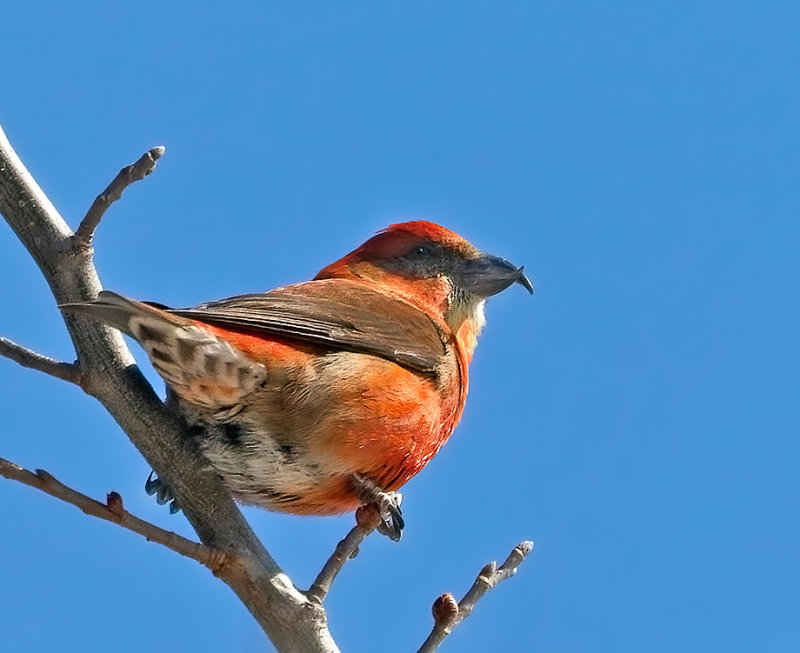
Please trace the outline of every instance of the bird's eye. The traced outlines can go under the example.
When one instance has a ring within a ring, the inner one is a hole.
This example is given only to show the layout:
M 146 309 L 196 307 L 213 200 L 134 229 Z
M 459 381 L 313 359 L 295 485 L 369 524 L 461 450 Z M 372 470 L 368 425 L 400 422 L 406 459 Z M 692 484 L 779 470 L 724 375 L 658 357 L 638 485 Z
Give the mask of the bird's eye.
M 409 248 L 405 253 L 401 255 L 401 259 L 413 267 L 426 266 L 434 264 L 438 258 L 439 253 L 438 248 L 434 245 L 426 244 L 416 245 Z

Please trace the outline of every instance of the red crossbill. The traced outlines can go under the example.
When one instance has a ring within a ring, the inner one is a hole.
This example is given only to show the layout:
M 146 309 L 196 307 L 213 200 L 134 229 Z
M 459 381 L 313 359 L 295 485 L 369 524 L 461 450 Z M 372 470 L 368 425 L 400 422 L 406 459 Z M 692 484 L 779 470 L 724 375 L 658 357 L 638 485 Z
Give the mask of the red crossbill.
M 468 366 L 484 321 L 484 300 L 515 283 L 534 291 L 523 270 L 500 258 L 483 253 L 451 231 L 427 221 L 413 221 L 390 226 L 335 263 L 324 268 L 312 281 L 181 309 L 134 301 L 104 290 L 94 303 L 71 305 L 135 338 L 167 384 L 169 400 L 183 417 L 190 432 L 234 496 L 243 502 L 287 513 L 328 515 L 353 510 L 366 501 L 378 503 L 385 518 L 381 530 L 397 540 L 404 523 L 393 493 L 423 468 L 451 435 L 461 415 L 468 390 Z

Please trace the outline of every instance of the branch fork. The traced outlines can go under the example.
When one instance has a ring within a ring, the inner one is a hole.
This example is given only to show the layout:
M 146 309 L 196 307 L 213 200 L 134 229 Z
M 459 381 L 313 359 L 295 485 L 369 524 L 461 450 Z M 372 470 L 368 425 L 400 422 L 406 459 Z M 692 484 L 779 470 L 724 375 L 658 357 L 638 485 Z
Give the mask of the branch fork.
M 102 193 L 98 195 L 90 207 L 75 233 L 75 239 L 80 243 L 86 246 L 90 245 L 95 231 L 107 209 L 116 201 L 120 199 L 123 191 L 132 184 L 143 179 L 154 170 L 158 159 L 165 153 L 165 147 L 157 146 L 149 150 L 134 163 L 121 169 L 117 175 Z
M 381 523 L 380 511 L 373 505 L 364 505 L 356 513 L 356 526 L 342 539 L 306 593 L 297 590 L 254 534 L 220 480 L 199 452 L 186 445 L 181 422 L 166 408 L 136 367 L 120 334 L 79 316 L 64 316 L 80 363 L 60 362 L 0 337 L 0 355 L 20 364 L 81 387 L 104 405 L 157 473 L 168 482 L 201 542 L 195 542 L 127 513 L 119 492 L 109 492 L 103 504 L 67 486 L 42 469 L 32 472 L 0 457 L 0 476 L 26 484 L 79 508 L 85 513 L 112 522 L 202 564 L 231 587 L 281 652 L 339 653 L 329 631 L 322 603 L 346 562 L 357 555 L 359 546 Z M 123 168 L 92 204 L 74 234 L 23 165 L 0 128 L 0 211 L 41 269 L 58 305 L 92 300 L 102 288 L 93 263 L 91 244 L 95 231 L 108 208 L 120 198 L 125 188 L 151 174 L 166 148 L 153 147 L 132 164 Z M 476 601 L 489 589 L 512 575 L 534 546 L 532 542 L 521 542 L 499 568 L 493 563 L 487 564 L 460 603 L 449 593 L 433 603 L 434 627 L 419 652 L 430 653 L 472 610 Z
M 227 562 L 226 555 L 212 548 L 190 540 L 176 533 L 161 528 L 151 523 L 136 517 L 124 509 L 122 497 L 115 491 L 109 492 L 105 505 L 63 484 L 47 471 L 40 469 L 32 472 L 0 457 L 0 476 L 17 481 L 40 490 L 76 507 L 86 514 L 117 524 L 128 530 L 143 536 L 148 540 L 158 543 L 186 557 L 196 560 L 216 573 Z
M 4 337 L 0 337 L 0 355 L 10 359 L 21 365 L 44 373 L 54 377 L 81 386 L 81 372 L 78 364 L 62 362 L 37 353 L 18 344 Z

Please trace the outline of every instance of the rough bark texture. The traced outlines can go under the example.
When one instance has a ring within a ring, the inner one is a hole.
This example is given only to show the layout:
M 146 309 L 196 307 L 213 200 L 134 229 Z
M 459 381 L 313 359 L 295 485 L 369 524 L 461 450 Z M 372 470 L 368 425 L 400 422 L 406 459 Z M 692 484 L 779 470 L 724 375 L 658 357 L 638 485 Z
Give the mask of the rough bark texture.
M 232 588 L 280 651 L 329 652 L 338 651 L 328 631 L 324 609 L 296 589 L 256 537 L 217 476 L 183 436 L 182 424 L 163 404 L 135 365 L 133 358 L 119 333 L 80 316 L 64 314 L 64 319 L 77 353 L 81 387 L 103 404 L 160 477 L 166 480 L 203 544 L 230 554 L 232 562 L 219 571 L 220 578 Z M 0 129 L 0 212 L 36 261 L 58 304 L 90 301 L 102 288 L 93 263 L 90 228 L 82 237 L 73 233 L 16 156 L 4 133 Z

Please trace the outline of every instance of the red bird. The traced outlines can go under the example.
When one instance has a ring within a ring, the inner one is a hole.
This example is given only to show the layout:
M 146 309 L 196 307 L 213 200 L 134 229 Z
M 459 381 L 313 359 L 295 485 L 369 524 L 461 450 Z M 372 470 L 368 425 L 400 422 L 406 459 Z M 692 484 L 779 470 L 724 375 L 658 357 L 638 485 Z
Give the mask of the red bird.
M 381 531 L 398 540 L 403 524 L 395 491 L 420 471 L 450 436 L 462 414 L 468 387 L 468 366 L 484 321 L 484 300 L 517 282 L 533 293 L 533 287 L 521 269 L 500 258 L 483 253 L 453 232 L 425 220 L 392 225 L 340 260 L 323 269 L 313 280 L 259 294 L 238 296 L 181 310 L 131 300 L 103 290 L 95 302 L 72 306 L 136 338 L 168 386 L 169 401 L 177 408 L 203 451 L 234 495 L 242 502 L 288 513 L 329 515 L 353 510 L 363 503 L 376 502 L 384 518 Z M 158 491 L 162 502 L 168 499 L 169 490 L 150 480 L 149 491 Z

